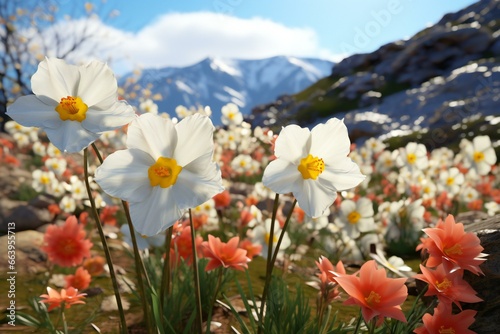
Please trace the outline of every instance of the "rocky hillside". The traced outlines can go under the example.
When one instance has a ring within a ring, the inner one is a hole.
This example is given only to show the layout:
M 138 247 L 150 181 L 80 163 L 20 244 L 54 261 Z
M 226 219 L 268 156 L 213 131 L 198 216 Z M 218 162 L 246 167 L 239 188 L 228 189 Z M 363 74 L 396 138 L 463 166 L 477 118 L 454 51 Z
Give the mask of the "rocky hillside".
M 390 137 L 398 136 L 418 130 L 436 138 L 431 138 L 432 144 L 444 144 L 453 131 L 469 132 L 462 127 L 475 127 L 479 132 L 484 131 L 499 138 L 498 126 L 500 111 L 500 0 L 482 0 L 458 12 L 445 15 L 438 23 L 418 33 L 408 40 L 402 40 L 387 44 L 372 53 L 353 55 L 338 63 L 327 78 L 322 79 L 298 94 L 281 96 L 276 102 L 254 108 L 251 117 L 253 125 L 279 126 L 292 123 L 310 126 L 331 116 L 344 117 L 353 137 L 386 135 Z M 433 131 L 440 128 L 439 133 Z

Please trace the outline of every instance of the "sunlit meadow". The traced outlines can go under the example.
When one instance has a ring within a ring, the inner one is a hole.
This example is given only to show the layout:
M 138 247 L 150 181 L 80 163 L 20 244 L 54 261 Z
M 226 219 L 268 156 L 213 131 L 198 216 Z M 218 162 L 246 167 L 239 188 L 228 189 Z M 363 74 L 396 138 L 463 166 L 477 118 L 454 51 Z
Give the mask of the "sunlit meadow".
M 213 127 L 209 107 L 189 109 L 179 105 L 174 119 L 160 112 L 148 87 L 118 87 L 110 69 L 98 61 L 85 66 L 69 65 L 58 59 L 45 59 L 32 79 L 34 95 L 21 97 L 8 108 L 11 119 L 5 127 L 9 135 L 1 138 L 0 161 L 10 169 L 25 168 L 32 174 L 18 191 L 19 199 L 29 200 L 42 193 L 56 200 L 48 208 L 54 223 L 45 229 L 43 250 L 48 256 L 47 273 L 31 291 L 18 315 L 22 324 L 55 333 L 88 332 L 106 327 L 102 332 L 193 333 L 475 333 L 467 329 L 474 321 L 475 312 L 463 306 L 482 300 L 463 277 L 465 271 L 482 276 L 481 264 L 488 259 L 476 235 L 464 231 L 464 226 L 454 218 L 467 211 L 481 211 L 490 217 L 500 212 L 500 174 L 491 138 L 479 134 L 472 140 L 463 139 L 456 150 L 444 147 L 429 151 L 418 141 L 390 150 L 385 142 L 373 137 L 360 144 L 351 143 L 343 121 L 333 118 L 310 129 L 290 124 L 277 133 L 265 128 L 251 128 L 234 103 L 222 108 L 222 127 Z M 132 94 L 142 102 L 132 107 L 124 101 Z

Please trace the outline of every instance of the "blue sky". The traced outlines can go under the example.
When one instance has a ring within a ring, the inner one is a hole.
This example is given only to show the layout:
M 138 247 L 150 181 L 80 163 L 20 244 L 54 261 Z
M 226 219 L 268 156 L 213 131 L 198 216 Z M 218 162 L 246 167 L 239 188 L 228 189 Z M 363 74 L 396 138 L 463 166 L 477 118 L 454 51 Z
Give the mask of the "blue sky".
M 143 67 L 185 66 L 207 57 L 261 58 L 278 54 L 327 58 L 338 60 L 347 54 L 372 51 L 384 44 L 399 39 L 410 37 L 430 24 L 437 22 L 444 14 L 456 11 L 475 2 L 470 0 L 351 0 L 347 1 L 331 0 L 266 0 L 188 0 L 184 1 L 150 0 L 132 1 L 116 0 L 92 1 L 98 13 L 108 13 L 115 8 L 121 14 L 113 18 L 102 17 L 102 29 L 111 29 L 115 40 L 124 40 L 122 44 L 127 66 L 136 63 Z M 84 12 L 82 3 L 75 9 L 75 1 L 59 0 L 61 14 L 72 13 L 76 18 Z

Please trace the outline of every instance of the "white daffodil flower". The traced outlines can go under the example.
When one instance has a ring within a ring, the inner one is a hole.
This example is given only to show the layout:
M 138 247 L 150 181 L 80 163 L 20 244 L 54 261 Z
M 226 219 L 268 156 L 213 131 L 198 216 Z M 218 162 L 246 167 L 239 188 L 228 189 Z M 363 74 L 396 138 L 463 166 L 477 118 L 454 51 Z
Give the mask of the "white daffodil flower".
M 293 193 L 299 205 L 307 215 L 314 218 L 321 216 L 333 203 L 337 196 L 337 192 L 353 188 L 363 181 L 365 176 L 361 174 L 359 167 L 348 156 L 350 149 L 350 142 L 346 127 L 341 120 L 333 118 L 324 124 L 318 124 L 311 130 L 294 125 L 290 125 L 283 128 L 275 143 L 275 155 L 277 159 L 271 162 L 265 169 L 262 182 L 267 187 L 279 194 Z
M 31 79 L 31 84 L 34 95 L 29 95 L 18 98 L 8 109 L 7 114 L 17 122 L 25 126 L 34 126 L 44 129 L 49 139 L 56 147 L 62 151 L 75 153 L 80 151 L 99 138 L 101 133 L 118 128 L 127 124 L 135 118 L 133 108 L 124 101 L 119 101 L 117 93 L 117 82 L 111 69 L 104 63 L 97 61 L 93 61 L 84 66 L 69 65 L 64 60 L 53 58 L 47 58 L 39 64 L 38 69 Z
M 105 192 L 112 196 L 118 197 L 129 202 L 132 221 L 137 231 L 146 236 L 156 235 L 171 226 L 183 215 L 185 210 L 202 204 L 223 190 L 220 168 L 212 159 L 213 153 L 213 136 L 214 126 L 208 117 L 197 114 L 187 117 L 174 126 L 170 119 L 148 113 L 136 118 L 128 128 L 127 149 L 115 152 L 106 158 L 101 166 L 96 169 L 95 180 Z

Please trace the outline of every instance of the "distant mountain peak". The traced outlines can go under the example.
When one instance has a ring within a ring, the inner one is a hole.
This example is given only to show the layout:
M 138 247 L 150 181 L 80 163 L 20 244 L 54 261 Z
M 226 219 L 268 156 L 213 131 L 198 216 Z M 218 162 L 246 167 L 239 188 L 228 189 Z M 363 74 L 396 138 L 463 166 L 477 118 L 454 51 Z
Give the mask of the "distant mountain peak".
M 184 67 L 169 67 L 157 69 L 147 69 L 142 72 L 142 76 L 136 82 L 138 87 L 148 87 L 152 94 L 161 94 L 162 100 L 158 101 L 159 111 L 175 116 L 175 109 L 179 104 L 187 107 L 210 106 L 213 113 L 212 118 L 214 124 L 220 124 L 221 107 L 230 102 L 237 104 L 244 114 L 248 114 L 253 107 L 275 100 L 278 96 L 285 94 L 293 94 L 305 88 L 321 78 L 330 74 L 334 64 L 331 61 L 311 58 L 302 58 L 286 56 L 277 56 L 269 58 L 247 60 L 218 57 L 208 57 L 197 63 Z M 128 74 L 119 80 L 122 84 L 134 74 Z

